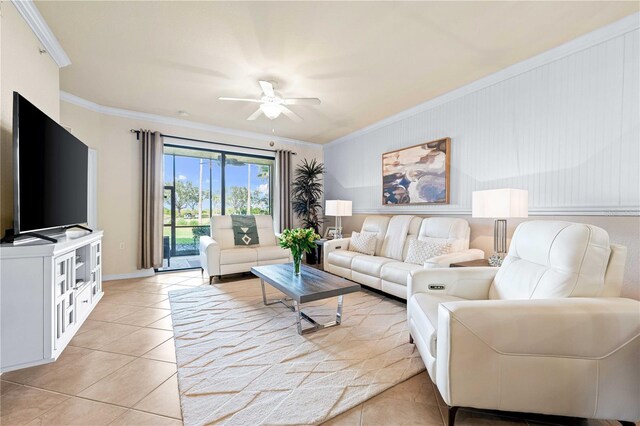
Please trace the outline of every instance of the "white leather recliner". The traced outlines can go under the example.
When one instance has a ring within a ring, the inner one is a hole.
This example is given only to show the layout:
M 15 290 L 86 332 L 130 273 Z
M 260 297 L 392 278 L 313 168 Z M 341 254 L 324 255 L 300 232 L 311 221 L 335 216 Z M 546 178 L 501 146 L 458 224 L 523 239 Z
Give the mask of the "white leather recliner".
M 376 215 L 365 218 L 361 231 L 376 233 L 377 241 L 374 255 L 368 255 L 348 250 L 350 239 L 346 238 L 328 241 L 324 245 L 324 270 L 367 286 L 404 299 L 407 297 L 407 281 L 410 273 L 427 268 L 439 268 L 448 267 L 452 263 L 484 258 L 484 251 L 477 249 L 469 249 L 470 226 L 466 220 L 457 218 L 440 217 L 424 218 L 411 215 L 403 215 L 391 216 Z M 425 263 L 420 265 L 406 262 L 410 241 L 415 239 L 423 240 L 428 238 L 450 244 L 452 252 L 427 259 Z
M 255 215 L 256 224 L 259 241 L 259 245 L 241 246 L 235 246 L 231 216 L 215 216 L 211 218 L 211 236 L 200 237 L 199 255 L 202 269 L 209 277 L 210 285 L 216 275 L 220 277 L 227 274 L 249 272 L 253 266 L 292 262 L 290 250 L 279 247 L 277 238 L 274 231 L 272 215 Z
M 460 268 L 424 270 L 413 273 L 409 280 L 407 312 L 411 336 L 444 400 L 450 406 L 449 425 L 453 424 L 457 407 L 467 407 L 635 422 L 640 419 L 640 302 L 620 297 L 626 254 L 626 247 L 610 244 L 608 234 L 596 226 L 556 221 L 529 221 L 521 224 L 514 234 L 508 255 L 500 268 Z

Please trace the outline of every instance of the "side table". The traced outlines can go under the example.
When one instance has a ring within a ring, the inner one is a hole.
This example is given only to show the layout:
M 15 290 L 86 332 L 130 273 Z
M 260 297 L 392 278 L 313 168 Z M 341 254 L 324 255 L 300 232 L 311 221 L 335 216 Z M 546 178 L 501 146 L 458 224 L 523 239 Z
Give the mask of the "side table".
M 324 238 L 321 239 L 315 240 L 316 248 L 316 254 L 317 264 L 320 265 L 320 269 L 323 269 L 323 249 L 324 243 L 331 240 Z
M 458 262 L 450 264 L 450 267 L 492 267 L 489 264 L 487 259 L 477 259 L 475 260 L 468 261 L 462 262 Z

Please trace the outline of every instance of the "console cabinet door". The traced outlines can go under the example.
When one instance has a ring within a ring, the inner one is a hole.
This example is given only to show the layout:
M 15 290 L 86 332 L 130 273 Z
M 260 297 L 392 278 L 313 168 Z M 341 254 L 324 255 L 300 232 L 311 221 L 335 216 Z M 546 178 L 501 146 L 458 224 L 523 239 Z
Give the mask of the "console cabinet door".
M 94 297 L 98 294 L 102 292 L 101 261 L 101 241 L 97 241 L 91 244 L 90 259 L 92 294 Z
M 69 337 L 73 334 L 76 322 L 75 276 L 75 251 L 59 256 L 54 259 L 54 283 L 55 287 L 54 298 L 54 350 L 64 346 Z

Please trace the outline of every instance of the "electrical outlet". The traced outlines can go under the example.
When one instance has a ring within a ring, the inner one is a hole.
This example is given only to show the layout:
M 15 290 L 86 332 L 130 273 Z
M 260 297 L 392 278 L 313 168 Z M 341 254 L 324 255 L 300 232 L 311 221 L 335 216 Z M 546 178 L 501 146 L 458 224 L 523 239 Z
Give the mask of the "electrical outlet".
M 125 248 L 125 244 L 124 242 L 120 242 L 119 247 L 120 250 L 124 250 Z

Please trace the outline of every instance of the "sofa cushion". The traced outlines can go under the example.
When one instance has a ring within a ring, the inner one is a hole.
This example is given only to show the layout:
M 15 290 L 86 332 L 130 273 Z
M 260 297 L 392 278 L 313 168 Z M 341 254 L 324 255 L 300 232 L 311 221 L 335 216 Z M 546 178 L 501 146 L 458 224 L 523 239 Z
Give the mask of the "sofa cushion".
M 220 245 L 221 249 L 230 249 L 235 247 L 234 234 L 232 224 L 232 220 L 230 215 L 222 216 L 211 216 L 211 237 Z M 275 233 L 273 227 L 273 218 L 269 215 L 254 215 L 260 246 L 273 246 L 277 244 Z
M 379 256 L 361 255 L 353 259 L 351 266 L 352 271 L 358 272 L 364 274 L 375 277 L 380 278 L 381 269 L 384 265 L 388 263 L 395 262 L 395 260 Z
M 513 235 L 508 254 L 499 270 L 491 287 L 489 299 L 546 299 L 564 297 L 599 297 L 604 289 L 604 278 L 611 252 L 608 233 L 597 226 L 560 221 L 544 221 L 526 221 L 519 225 Z
M 376 243 L 376 233 L 364 232 L 359 233 L 357 232 L 353 232 L 349 242 L 349 251 L 361 253 L 367 255 L 372 255 L 375 253 Z
M 418 239 L 423 240 L 429 237 L 445 240 L 451 243 L 452 251 L 457 251 L 464 250 L 469 248 L 469 240 L 470 228 L 467 221 L 459 218 L 437 217 L 433 217 L 424 219 L 420 228 Z
M 255 248 L 257 252 L 257 260 L 262 261 L 275 260 L 287 258 L 289 257 L 289 250 L 282 248 L 278 246 L 267 246 L 263 247 L 259 247 Z
M 409 248 L 407 253 L 406 262 L 418 265 L 423 265 L 428 259 L 445 254 L 450 253 L 451 251 L 451 243 L 435 238 L 430 238 L 428 237 L 424 240 L 411 240 L 409 244 Z
M 408 277 L 411 272 L 423 269 L 423 266 L 409 263 L 399 262 L 391 262 L 383 265 L 381 272 L 381 277 L 383 280 L 407 286 Z
M 220 265 L 226 265 L 244 263 L 257 262 L 257 250 L 254 248 L 235 248 L 229 249 L 221 250 L 220 255 Z
M 400 261 L 403 259 L 403 250 L 408 232 L 415 216 L 409 215 L 398 215 L 391 218 L 389 222 L 380 255 L 385 257 L 394 259 Z
M 421 332 L 422 336 L 428 344 L 430 355 L 436 359 L 437 328 L 438 326 L 438 307 L 440 303 L 466 300 L 458 297 L 446 295 L 435 295 L 427 293 L 418 293 L 413 295 L 409 301 L 408 309 L 411 309 L 411 314 L 415 319 L 416 324 L 420 324 L 425 332 Z
M 374 215 L 370 216 L 367 216 L 364 221 L 361 230 L 363 232 L 372 232 L 376 234 L 376 244 L 375 255 L 381 255 L 381 251 L 390 218 L 388 216 L 378 215 Z
M 327 258 L 328 262 L 333 265 L 344 268 L 347 268 L 351 269 L 352 261 L 355 257 L 360 256 L 364 256 L 360 253 L 344 250 L 336 250 L 329 253 Z

